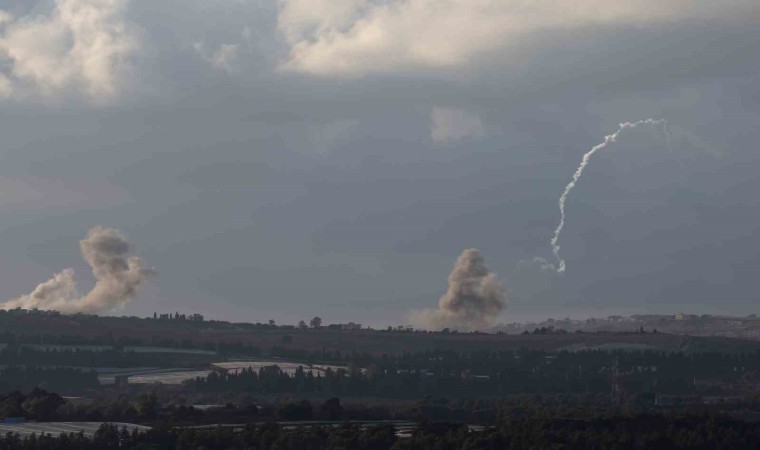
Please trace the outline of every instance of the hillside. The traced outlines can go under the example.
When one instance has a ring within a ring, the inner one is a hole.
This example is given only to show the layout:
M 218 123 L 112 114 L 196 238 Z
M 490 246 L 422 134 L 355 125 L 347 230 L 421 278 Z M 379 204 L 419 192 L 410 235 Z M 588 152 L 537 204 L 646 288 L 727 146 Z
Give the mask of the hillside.
M 523 334 L 513 335 L 503 334 L 423 332 L 374 330 L 343 330 L 324 327 L 319 329 L 300 329 L 296 327 L 210 321 L 170 320 L 75 315 L 13 314 L 0 314 L 0 342 L 18 342 L 48 344 L 151 345 L 191 348 L 211 348 L 220 343 L 256 347 L 265 352 L 273 347 L 312 351 L 324 350 L 375 354 L 397 354 L 439 349 L 459 351 L 490 350 L 514 350 L 522 348 L 548 351 L 598 349 L 625 349 L 697 352 L 754 352 L 760 350 L 760 341 L 722 337 L 699 337 L 661 333 L 622 332 Z

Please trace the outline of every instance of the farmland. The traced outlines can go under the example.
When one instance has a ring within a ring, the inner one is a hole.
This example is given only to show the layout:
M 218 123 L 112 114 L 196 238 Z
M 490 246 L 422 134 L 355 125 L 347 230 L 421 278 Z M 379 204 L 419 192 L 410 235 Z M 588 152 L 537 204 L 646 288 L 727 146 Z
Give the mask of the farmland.
M 103 422 L 31 422 L 27 423 L 18 423 L 14 424 L 0 423 L 0 436 L 9 433 L 17 434 L 21 436 L 25 436 L 47 434 L 57 436 L 63 433 L 67 434 L 72 433 L 76 434 L 81 433 L 87 436 L 93 436 L 98 429 L 103 425 Z M 143 431 L 148 431 L 150 427 L 135 424 L 121 423 L 111 423 L 119 429 L 126 429 L 131 432 L 134 430 Z
M 251 361 L 231 361 L 216 363 L 212 365 L 228 372 L 235 373 L 244 370 L 253 370 L 258 371 L 266 367 L 277 366 L 283 372 L 292 376 L 299 368 L 303 368 L 306 372 L 323 373 L 328 369 L 336 370 L 341 369 L 345 369 L 345 366 L 327 365 L 306 365 L 299 363 L 290 362 L 282 360 L 271 360 Z

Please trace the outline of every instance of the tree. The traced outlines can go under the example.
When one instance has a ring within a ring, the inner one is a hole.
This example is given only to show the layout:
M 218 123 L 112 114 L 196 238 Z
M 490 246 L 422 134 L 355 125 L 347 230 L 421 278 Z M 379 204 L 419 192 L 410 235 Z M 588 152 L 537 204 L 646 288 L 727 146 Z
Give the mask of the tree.
M 300 320 L 297 325 L 298 329 L 304 330 L 308 328 L 308 327 L 304 320 Z
M 23 410 L 31 417 L 38 420 L 49 420 L 55 417 L 57 411 L 65 402 L 63 398 L 59 395 L 54 393 L 49 393 L 41 389 L 35 388 L 28 395 L 22 406 Z
M 146 419 L 153 419 L 156 415 L 158 411 L 158 398 L 155 392 L 151 392 L 150 394 L 143 394 L 138 398 L 137 403 L 137 411 L 140 417 Z
M 334 397 L 328 399 L 322 404 L 320 408 L 320 412 L 323 418 L 327 420 L 341 420 L 343 413 L 343 409 L 338 398 Z
M 4 398 L 0 399 L 0 416 L 1 418 L 24 416 L 24 412 L 21 405 L 24 400 L 24 395 L 17 391 L 15 391 L 3 396 Z
M 313 407 L 308 400 L 301 400 L 303 401 L 287 403 L 278 409 L 276 415 L 279 420 L 292 420 L 296 421 L 303 420 L 312 420 Z
M 316 329 L 320 328 L 322 323 L 322 319 L 320 317 L 316 316 L 310 322 L 310 324 L 311 328 Z

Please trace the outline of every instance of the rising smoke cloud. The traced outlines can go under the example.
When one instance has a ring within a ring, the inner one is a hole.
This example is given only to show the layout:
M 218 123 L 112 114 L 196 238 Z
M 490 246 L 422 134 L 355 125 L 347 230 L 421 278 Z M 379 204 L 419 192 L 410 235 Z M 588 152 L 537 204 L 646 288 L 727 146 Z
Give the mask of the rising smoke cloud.
M 605 136 L 604 142 L 595 146 L 585 154 L 583 156 L 580 164 L 574 173 L 572 179 L 566 186 L 558 202 L 560 214 L 560 222 L 555 230 L 550 242 L 557 265 L 543 262 L 540 257 L 535 260 L 542 263 L 542 268 L 547 269 L 551 269 L 561 274 L 565 272 L 566 268 L 566 261 L 559 255 L 560 248 L 559 241 L 566 222 L 565 205 L 570 193 L 576 185 L 582 175 L 584 170 L 589 163 L 591 158 L 596 152 L 605 148 L 612 143 L 616 142 L 622 132 L 644 125 L 655 126 L 660 126 L 667 139 L 668 136 L 667 125 L 664 120 L 656 120 L 651 118 L 631 123 L 631 122 L 621 123 L 618 130 L 613 134 Z
M 419 311 L 412 314 L 410 320 L 415 327 L 424 329 L 437 330 L 449 328 L 465 331 L 478 330 L 484 331 L 494 326 L 499 314 L 505 307 L 507 303 L 507 295 L 504 287 L 486 265 L 478 249 L 466 249 L 461 253 L 448 279 L 449 286 L 448 290 L 439 300 L 437 309 Z
M 91 268 L 96 281 L 92 290 L 83 296 L 79 296 L 73 269 L 65 269 L 57 274 L 51 279 L 39 285 L 29 294 L 0 304 L 0 309 L 12 309 L 16 308 L 54 310 L 69 314 L 78 313 L 102 313 L 122 308 L 136 297 L 138 287 L 155 271 L 146 267 L 140 257 L 126 255 L 132 250 L 132 246 L 121 232 L 115 229 L 98 226 L 89 230 L 85 238 L 79 242 L 82 255 Z

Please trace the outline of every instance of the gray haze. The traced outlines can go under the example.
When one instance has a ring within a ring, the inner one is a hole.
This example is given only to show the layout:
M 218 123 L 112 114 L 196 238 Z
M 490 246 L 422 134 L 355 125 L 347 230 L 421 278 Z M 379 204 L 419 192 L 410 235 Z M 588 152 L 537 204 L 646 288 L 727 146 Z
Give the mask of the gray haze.
M 760 86 L 759 82 L 760 2 L 744 0 L 531 2 L 490 1 L 239 0 L 0 0 L 0 218 L 0 299 L 16 298 L 67 266 L 75 270 L 80 292 L 89 292 L 97 282 L 75 244 L 93 224 L 106 223 L 123 231 L 160 275 L 141 286 L 137 297 L 116 314 L 151 315 L 153 311 L 197 313 L 220 319 L 295 323 L 318 315 L 326 321 L 402 326 L 410 311 L 434 307 L 445 286 L 443 280 L 463 248 L 479 248 L 508 290 L 510 302 L 498 320 L 656 312 L 755 314 L 760 298 L 760 196 Z M 667 119 L 672 140 L 666 149 L 659 133 L 631 132 L 595 156 L 567 201 L 568 221 L 562 233 L 562 254 L 571 268 L 560 278 L 521 261 L 553 256 L 549 240 L 558 222 L 557 199 L 586 152 L 622 123 L 647 117 Z
M 98 226 L 89 230 L 87 237 L 79 242 L 82 255 L 91 268 L 95 281 L 93 289 L 84 296 L 79 295 L 73 269 L 66 269 L 56 274 L 52 279 L 40 284 L 29 294 L 0 304 L 0 309 L 11 309 L 16 308 L 54 310 L 66 313 L 105 313 L 122 309 L 136 297 L 138 287 L 154 272 L 144 266 L 143 261 L 138 257 L 126 255 L 131 251 L 131 246 L 122 233 L 115 229 Z
M 498 281 L 496 276 L 486 265 L 478 249 L 466 249 L 459 256 L 453 269 L 448 278 L 449 290 L 438 300 L 438 308 L 419 311 L 412 314 L 409 321 L 417 328 L 432 330 L 440 330 L 446 328 L 465 331 L 475 330 L 486 331 L 495 325 L 500 313 L 507 306 L 507 296 L 504 286 Z

